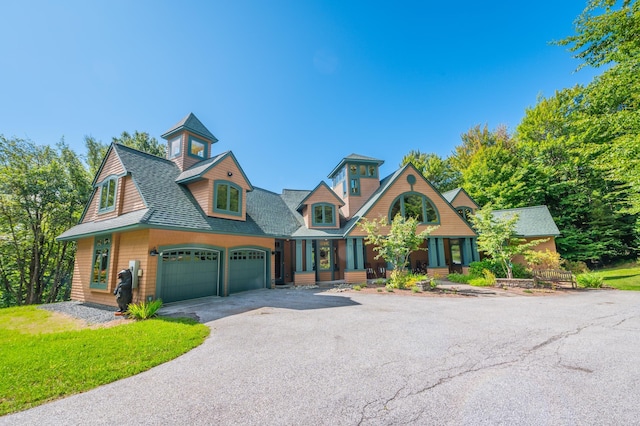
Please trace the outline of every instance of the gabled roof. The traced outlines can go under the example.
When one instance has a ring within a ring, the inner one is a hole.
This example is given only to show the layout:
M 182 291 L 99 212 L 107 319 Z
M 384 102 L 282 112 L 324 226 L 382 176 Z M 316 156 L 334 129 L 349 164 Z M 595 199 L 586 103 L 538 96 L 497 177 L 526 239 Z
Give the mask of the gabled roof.
M 447 191 L 441 194 L 451 205 L 455 199 L 461 194 L 465 194 L 474 204 L 477 207 L 479 207 L 477 203 L 473 199 L 463 188 L 460 187 L 449 191 Z M 470 207 L 472 206 L 468 206 L 466 207 Z
M 385 161 L 377 159 L 371 157 L 367 157 L 362 155 L 356 154 L 350 154 L 350 155 L 342 159 L 340 163 L 329 173 L 328 178 L 333 178 L 335 174 L 339 172 L 345 164 L 352 162 L 363 163 L 368 163 L 375 164 L 379 166 L 383 164 Z
M 253 185 L 251 184 L 243 170 L 239 164 L 235 156 L 231 151 L 227 151 L 216 156 L 199 162 L 181 173 L 175 180 L 178 183 L 186 183 L 198 180 L 202 178 L 204 174 L 217 164 L 218 164 L 227 157 L 231 157 L 234 162 L 240 171 L 243 177 L 249 186 L 249 191 L 253 191 Z
M 218 140 L 200 121 L 193 113 L 189 113 L 189 114 L 173 126 L 163 134 L 160 136 L 165 139 L 168 139 L 175 134 L 184 130 L 189 131 L 206 139 L 211 141 L 212 143 L 216 143 Z
M 309 192 L 309 194 L 297 205 L 296 210 L 298 211 L 305 205 L 307 200 L 322 187 L 326 188 L 333 196 L 336 200 L 339 206 L 344 206 L 345 204 L 343 200 L 322 180 L 313 190 Z
M 518 236 L 525 237 L 559 236 L 560 232 L 551 215 L 546 205 L 500 210 L 493 210 L 493 216 L 497 219 L 501 219 L 516 214 L 518 215 L 518 220 L 515 227 L 515 231 Z

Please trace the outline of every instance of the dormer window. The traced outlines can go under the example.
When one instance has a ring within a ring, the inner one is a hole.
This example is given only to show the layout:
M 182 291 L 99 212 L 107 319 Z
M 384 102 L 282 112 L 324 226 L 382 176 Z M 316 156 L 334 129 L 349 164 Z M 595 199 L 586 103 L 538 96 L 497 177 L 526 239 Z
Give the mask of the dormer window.
M 103 213 L 113 211 L 115 208 L 116 193 L 117 185 L 117 177 L 110 177 L 101 184 L 100 191 L 100 196 L 99 213 Z
M 207 159 L 207 145 L 205 142 L 190 136 L 189 139 L 189 155 L 195 157 L 203 159 Z
M 313 216 L 312 225 L 315 226 L 335 226 L 335 209 L 333 205 L 324 203 L 321 203 L 312 205 Z
M 467 207 L 458 207 L 457 210 L 458 214 L 468 222 L 473 213 L 473 211 L 471 208 Z
M 169 146 L 170 158 L 174 158 L 180 155 L 181 152 L 182 138 L 180 135 L 169 142 Z
M 242 200 L 241 199 L 242 189 L 233 183 L 224 181 L 220 181 L 215 183 L 214 196 L 214 211 L 226 214 L 241 215 Z

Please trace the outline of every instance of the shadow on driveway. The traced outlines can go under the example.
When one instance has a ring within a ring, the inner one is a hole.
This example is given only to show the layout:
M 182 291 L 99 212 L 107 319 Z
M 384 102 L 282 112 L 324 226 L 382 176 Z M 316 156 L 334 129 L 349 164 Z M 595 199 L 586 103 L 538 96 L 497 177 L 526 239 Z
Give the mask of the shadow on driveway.
M 242 313 L 267 307 L 298 310 L 321 309 L 360 305 L 348 297 L 327 294 L 323 294 L 328 289 L 318 288 L 312 289 L 262 289 L 233 294 L 227 297 L 208 297 L 166 304 L 158 312 L 159 316 L 181 318 L 191 318 L 203 323 Z

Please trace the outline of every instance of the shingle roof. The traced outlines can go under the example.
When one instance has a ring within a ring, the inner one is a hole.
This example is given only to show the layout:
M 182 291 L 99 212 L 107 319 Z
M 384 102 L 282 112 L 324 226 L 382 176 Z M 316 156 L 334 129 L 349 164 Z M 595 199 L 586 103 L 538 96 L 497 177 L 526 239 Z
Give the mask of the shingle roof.
M 357 154 L 351 154 L 346 157 L 342 159 L 340 163 L 329 173 L 328 178 L 332 179 L 334 175 L 348 162 L 374 163 L 379 166 L 385 162 L 382 160 Z
M 193 113 L 190 113 L 173 126 L 160 137 L 167 139 L 172 135 L 178 132 L 183 130 L 187 130 L 193 133 L 205 138 L 209 140 L 213 143 L 217 142 L 218 140 L 200 121 Z
M 449 191 L 447 191 L 441 194 L 450 204 L 462 190 L 462 188 L 457 188 Z
M 259 188 L 254 188 L 253 191 L 247 194 L 247 216 L 254 220 L 262 233 L 275 236 L 290 236 L 300 227 L 304 225 L 304 222 L 299 214 L 292 210 L 281 196 L 272 192 Z
M 184 171 L 174 180 L 178 183 L 185 183 L 189 181 L 198 179 L 212 167 L 228 154 L 231 151 L 229 151 L 220 154 L 205 160 L 201 161 L 194 165 L 190 168 Z
M 510 215 L 518 214 L 518 219 L 515 229 L 516 234 L 523 237 L 559 236 L 560 232 L 551 215 L 546 205 L 500 210 L 494 210 L 493 214 L 495 218 L 499 219 L 507 217 Z
M 63 240 L 71 240 L 76 239 L 85 235 L 92 235 L 108 231 L 120 230 L 126 228 L 138 225 L 145 222 L 145 217 L 151 212 L 148 208 L 121 215 L 117 217 L 103 221 L 82 223 L 66 231 L 56 238 Z

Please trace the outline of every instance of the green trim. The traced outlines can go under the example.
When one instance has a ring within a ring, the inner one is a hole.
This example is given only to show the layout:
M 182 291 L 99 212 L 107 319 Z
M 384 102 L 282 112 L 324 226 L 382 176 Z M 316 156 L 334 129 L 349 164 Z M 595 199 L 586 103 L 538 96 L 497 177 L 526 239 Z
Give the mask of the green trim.
M 110 175 L 102 181 L 100 185 L 99 206 L 98 210 L 98 214 L 102 214 L 114 211 L 116 206 L 117 200 L 118 184 L 119 178 L 115 175 Z M 107 187 L 107 191 L 105 199 L 103 200 L 103 193 L 105 191 L 105 187 Z M 109 199 L 110 195 L 112 198 L 112 202 L 110 204 Z M 113 187 L 110 186 L 113 181 Z M 105 205 L 103 207 L 103 202 L 104 201 Z M 113 191 L 112 195 L 109 194 Z
M 202 160 L 208 159 L 209 158 L 208 153 L 208 146 L 209 144 L 205 140 L 197 138 L 191 135 L 189 135 L 187 149 L 187 155 L 190 157 Z M 194 141 L 203 145 L 203 157 L 200 156 L 192 153 L 192 145 Z
M 214 185 L 213 204 L 213 211 L 215 212 L 237 216 L 242 216 L 242 199 L 243 191 L 241 187 L 230 181 L 224 180 L 217 180 Z M 218 201 L 219 189 L 222 185 L 227 187 L 226 200 L 226 208 L 222 208 L 218 207 Z M 232 201 L 231 196 L 232 188 L 238 191 L 238 199 L 237 201 L 238 211 L 234 211 L 230 209 Z
M 90 282 L 90 288 L 97 289 L 106 290 L 108 285 L 109 279 L 108 275 L 109 271 L 112 241 L 112 234 L 104 234 L 95 238 L 94 241 Z M 100 265 L 98 271 L 96 271 L 97 261 L 100 261 Z
M 335 221 L 336 214 L 336 210 L 335 206 L 329 203 L 321 202 L 320 203 L 316 203 L 311 206 L 312 226 L 325 227 L 331 227 L 336 225 L 336 219 Z M 322 222 L 316 222 L 316 208 L 321 208 L 321 212 Z M 329 221 L 327 221 L 327 217 L 326 207 L 330 207 L 331 211 L 330 216 L 331 216 Z
M 345 202 L 323 181 L 322 181 L 311 191 L 309 193 L 298 205 L 296 208 L 298 211 L 305 205 L 307 200 L 314 194 L 323 186 L 328 190 L 330 194 L 332 194 L 337 201 L 340 206 L 344 206 Z
M 188 244 L 180 244 L 163 246 L 159 246 L 157 250 L 159 251 L 156 273 L 156 283 L 155 296 L 157 299 L 162 292 L 162 286 L 163 282 L 162 271 L 163 260 L 162 253 L 165 251 L 171 251 L 183 249 L 188 250 L 198 250 L 213 251 L 218 253 L 218 271 L 217 294 L 221 296 L 221 290 L 220 286 L 224 281 L 224 269 L 225 249 L 222 247 L 204 244 L 186 243 Z
M 423 224 L 434 225 L 440 224 L 440 215 L 438 210 L 434 203 L 431 200 L 431 199 L 424 194 L 414 191 L 409 191 L 403 193 L 399 195 L 394 199 L 390 205 L 388 214 L 389 222 L 393 220 L 392 214 L 392 210 L 395 204 L 400 200 L 400 212 L 402 216 L 406 218 L 405 206 L 405 197 L 414 195 L 422 198 L 422 214 L 424 219 L 427 219 L 427 203 L 429 203 L 435 212 L 436 216 L 436 221 L 424 221 L 419 223 Z

